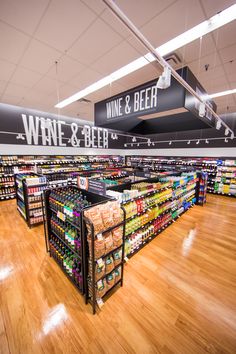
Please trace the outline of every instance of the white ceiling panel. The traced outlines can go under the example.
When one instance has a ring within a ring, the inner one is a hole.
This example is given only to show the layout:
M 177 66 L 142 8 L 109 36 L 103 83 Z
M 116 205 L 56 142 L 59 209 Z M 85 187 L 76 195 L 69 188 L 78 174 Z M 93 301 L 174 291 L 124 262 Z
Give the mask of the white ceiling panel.
M 129 44 L 125 41 L 124 41 L 118 45 L 109 52 L 106 54 L 93 64 L 92 64 L 91 68 L 95 69 L 95 70 L 104 74 L 105 75 L 109 75 L 109 74 L 125 65 L 136 59 L 140 56 L 134 48 Z
M 45 15 L 42 20 L 39 27 L 36 32 L 35 37 L 57 49 L 61 51 L 67 50 L 73 43 L 90 25 L 95 19 L 96 15 L 86 6 L 82 2 L 78 0 L 71 0 L 67 1 L 63 0 L 52 0 L 46 14 Z
M 113 96 L 121 92 L 125 91 L 125 88 L 120 84 L 116 82 L 113 82 L 112 84 L 101 89 L 85 97 L 93 102 L 97 102 L 109 97 Z
M 218 30 L 214 31 L 213 33 L 216 43 L 218 50 L 225 48 L 232 45 L 236 43 L 236 35 L 235 37 L 236 29 L 236 22 L 234 19 L 234 21 L 222 27 Z
M 78 91 L 79 90 L 77 86 L 76 88 L 76 85 L 64 84 L 59 87 L 59 94 L 60 100 L 64 99 L 72 95 Z M 55 104 L 56 104 L 57 100 L 54 100 Z M 55 97 L 56 99 L 56 94 Z
M 59 51 L 55 50 L 40 42 L 36 40 L 32 40 L 29 47 L 26 51 L 21 61 L 21 65 L 28 69 L 30 69 L 37 72 L 45 75 L 50 68 L 51 67 L 55 65 L 55 61 L 57 61 L 61 55 Z
M 14 105 L 18 105 L 19 99 L 19 97 L 17 96 L 10 95 L 4 94 L 1 99 L 1 102 L 4 103 Z
M 148 81 L 159 77 L 161 73 L 161 69 L 156 68 L 155 66 L 150 64 L 135 72 L 117 81 L 117 83 L 118 83 L 123 86 L 125 90 L 126 90 L 139 85 Z
M 203 77 L 199 80 L 202 85 L 209 94 L 224 91 L 230 89 L 228 82 L 224 74 L 222 76 L 210 78 L 205 76 L 206 77 Z
M 2 95 L 6 87 L 7 83 L 6 81 L 5 81 L 0 80 L 0 97 Z
M 120 36 L 114 31 L 105 23 L 101 20 L 97 19 L 85 33 L 72 47 L 68 52 L 69 55 L 78 60 L 86 65 L 88 65 L 96 61 L 100 57 L 110 50 L 123 40 L 121 36 Z
M 124 0 L 116 0 L 117 5 L 121 8 L 121 9 L 131 20 L 137 27 L 141 27 L 142 26 L 149 21 L 158 14 L 162 12 L 164 12 L 173 4 L 177 2 L 176 0 L 167 0 L 163 1 L 157 0 L 128 0 L 130 1 Z
M 192 27 L 196 25 L 205 20 L 204 14 L 198 1 L 194 0 L 180 0 L 176 2 L 165 11 L 164 11 L 146 24 L 146 25 L 142 27 L 142 32 L 147 38 L 155 47 L 159 47 L 161 45 Z
M 16 65 L 13 64 L 3 60 L 0 60 L 0 80 L 4 80 L 8 81 L 12 75 L 15 69 L 16 69 Z
M 201 2 L 204 9 L 208 18 L 209 18 L 215 15 L 219 12 L 234 4 L 235 2 L 235 0 L 202 0 Z
M 202 36 L 202 40 L 200 39 L 196 40 L 193 42 L 178 50 L 178 53 L 180 53 L 182 60 L 187 63 L 191 62 L 201 57 L 204 57 L 212 53 L 216 52 L 216 51 L 213 39 L 212 39 L 211 35 L 207 35 L 203 37 Z
M 15 72 L 11 79 L 11 82 L 20 85 L 22 85 L 29 88 L 36 84 L 40 79 L 41 79 L 42 75 L 32 71 L 26 69 L 22 67 L 18 67 Z
M 43 106 L 42 107 L 48 106 L 46 107 L 54 107 L 54 104 L 52 104 L 52 98 L 50 101 L 50 96 L 46 95 L 46 94 L 39 91 L 33 90 L 35 91 L 29 90 L 28 90 L 24 96 L 24 97 L 20 99 L 19 104 L 22 106 L 26 107 L 30 107 L 30 103 L 31 104 L 35 105 L 38 110 L 42 110 L 44 109 L 39 107 Z
M 231 62 L 233 63 L 228 63 L 224 64 L 224 68 L 229 82 L 231 83 L 236 82 L 236 61 Z
M 218 66 L 214 68 L 213 67 L 211 71 L 210 69 L 207 71 L 201 71 L 198 75 L 198 71 L 197 71 L 193 74 L 196 74 L 200 83 L 203 82 L 213 82 L 217 79 L 219 78 L 223 78 L 224 76 L 224 71 L 223 66 Z
M 32 35 L 38 24 L 40 19 L 48 5 L 50 1 L 48 0 L 39 0 L 41 1 L 35 0 L 0 0 L 0 19 L 5 22 L 26 33 Z
M 205 56 L 203 56 L 199 59 L 192 61 L 191 63 L 187 62 L 187 64 L 191 70 L 192 70 L 195 75 L 199 75 L 198 74 L 206 71 L 205 66 L 205 65 L 209 65 L 207 72 L 213 70 L 222 64 L 219 56 L 217 52 L 214 52 L 209 55 Z
M 48 76 L 54 79 L 57 79 L 63 82 L 66 82 L 75 77 L 78 73 L 82 71 L 86 68 L 84 65 L 73 59 L 68 57 L 69 56 L 65 55 L 59 59 L 58 62 L 57 66 L 55 65 L 51 68 L 47 74 L 47 76 Z
M 18 97 L 20 98 L 24 96 L 28 89 L 27 87 L 21 85 L 10 83 L 8 83 L 8 84 L 5 91 L 4 92 L 5 96 L 6 95 Z
M 94 12 L 97 14 L 101 14 L 106 8 L 106 5 L 101 1 L 103 0 L 81 0 L 82 2 Z
M 236 62 L 236 44 L 233 45 L 228 47 L 220 50 L 219 53 L 220 56 L 223 62 L 223 63 L 227 63 L 233 60 L 235 60 Z
M 105 9 L 105 10 L 101 16 L 101 20 L 102 19 L 116 32 L 121 36 L 124 38 L 126 38 L 130 36 L 131 34 L 130 30 L 109 10 L 111 9 Z
M 49 94 L 49 95 L 57 92 L 57 86 L 59 89 L 59 86 L 61 83 L 57 81 L 45 76 L 34 86 L 34 90 L 37 91 L 44 93 L 45 95 Z
M 89 85 L 92 84 L 97 81 L 103 77 L 103 75 L 99 73 L 94 70 L 88 69 L 86 69 L 75 77 L 76 78 L 71 79 L 69 83 L 70 84 L 74 85 L 79 88 L 84 88 Z
M 19 60 L 23 54 L 26 48 L 28 43 L 29 43 L 30 37 L 16 30 L 10 26 L 1 22 L 0 23 L 0 58 L 3 59 L 7 60 L 10 62 L 17 64 Z

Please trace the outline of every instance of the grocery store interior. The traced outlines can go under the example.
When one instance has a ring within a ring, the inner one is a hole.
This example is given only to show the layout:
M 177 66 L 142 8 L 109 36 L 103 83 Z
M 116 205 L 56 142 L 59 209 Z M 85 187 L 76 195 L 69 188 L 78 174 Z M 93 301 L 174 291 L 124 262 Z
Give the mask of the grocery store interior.
M 236 2 L 228 0 L 0 0 L 0 313 L 0 354 L 150 353 L 232 353 L 236 351 L 236 123 Z

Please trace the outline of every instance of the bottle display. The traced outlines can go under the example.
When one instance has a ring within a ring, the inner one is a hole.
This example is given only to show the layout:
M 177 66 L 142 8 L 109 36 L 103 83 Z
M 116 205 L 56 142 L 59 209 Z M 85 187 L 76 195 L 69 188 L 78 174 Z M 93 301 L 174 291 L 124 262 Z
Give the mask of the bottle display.
M 77 255 L 73 253 L 55 236 L 51 236 L 49 242 L 50 252 L 51 256 L 55 259 L 67 275 L 70 277 L 80 290 L 82 290 L 83 277 L 82 276 L 82 269 L 81 260 Z

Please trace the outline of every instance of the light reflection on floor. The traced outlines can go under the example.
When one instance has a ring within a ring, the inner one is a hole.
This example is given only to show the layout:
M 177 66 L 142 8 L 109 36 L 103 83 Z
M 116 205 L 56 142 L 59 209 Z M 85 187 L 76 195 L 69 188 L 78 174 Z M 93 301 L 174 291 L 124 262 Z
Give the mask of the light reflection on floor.
M 9 277 L 11 273 L 12 273 L 14 268 L 11 266 L 4 266 L 0 268 L 0 281 L 2 281 Z
M 191 229 L 188 234 L 183 241 L 182 246 L 182 255 L 185 257 L 187 257 L 192 247 L 195 237 L 197 233 L 197 232 L 196 228 L 192 229 Z
M 65 321 L 68 319 L 68 314 L 64 305 L 65 304 L 59 304 L 50 309 L 50 310 L 47 314 L 43 322 L 42 326 L 42 330 L 39 334 L 39 339 L 47 335 L 52 331 L 54 330 L 59 326 Z

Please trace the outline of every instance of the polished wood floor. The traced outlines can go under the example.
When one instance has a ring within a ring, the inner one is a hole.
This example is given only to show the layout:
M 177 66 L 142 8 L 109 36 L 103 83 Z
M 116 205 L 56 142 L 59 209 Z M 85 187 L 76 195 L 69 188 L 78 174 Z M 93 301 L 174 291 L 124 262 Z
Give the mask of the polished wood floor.
M 92 315 L 91 306 L 85 305 L 83 300 L 71 283 L 67 280 L 55 262 L 46 254 L 42 226 L 30 230 L 16 210 L 15 201 L 0 202 L 0 354 L 16 353 L 29 354 L 46 353 L 50 354 L 93 353 L 187 353 L 236 353 L 236 199 L 226 197 L 209 195 L 207 205 L 203 207 L 195 206 L 128 262 L 125 268 L 125 276 L 124 287 L 119 289 L 113 296 L 109 298 L 98 315 Z

